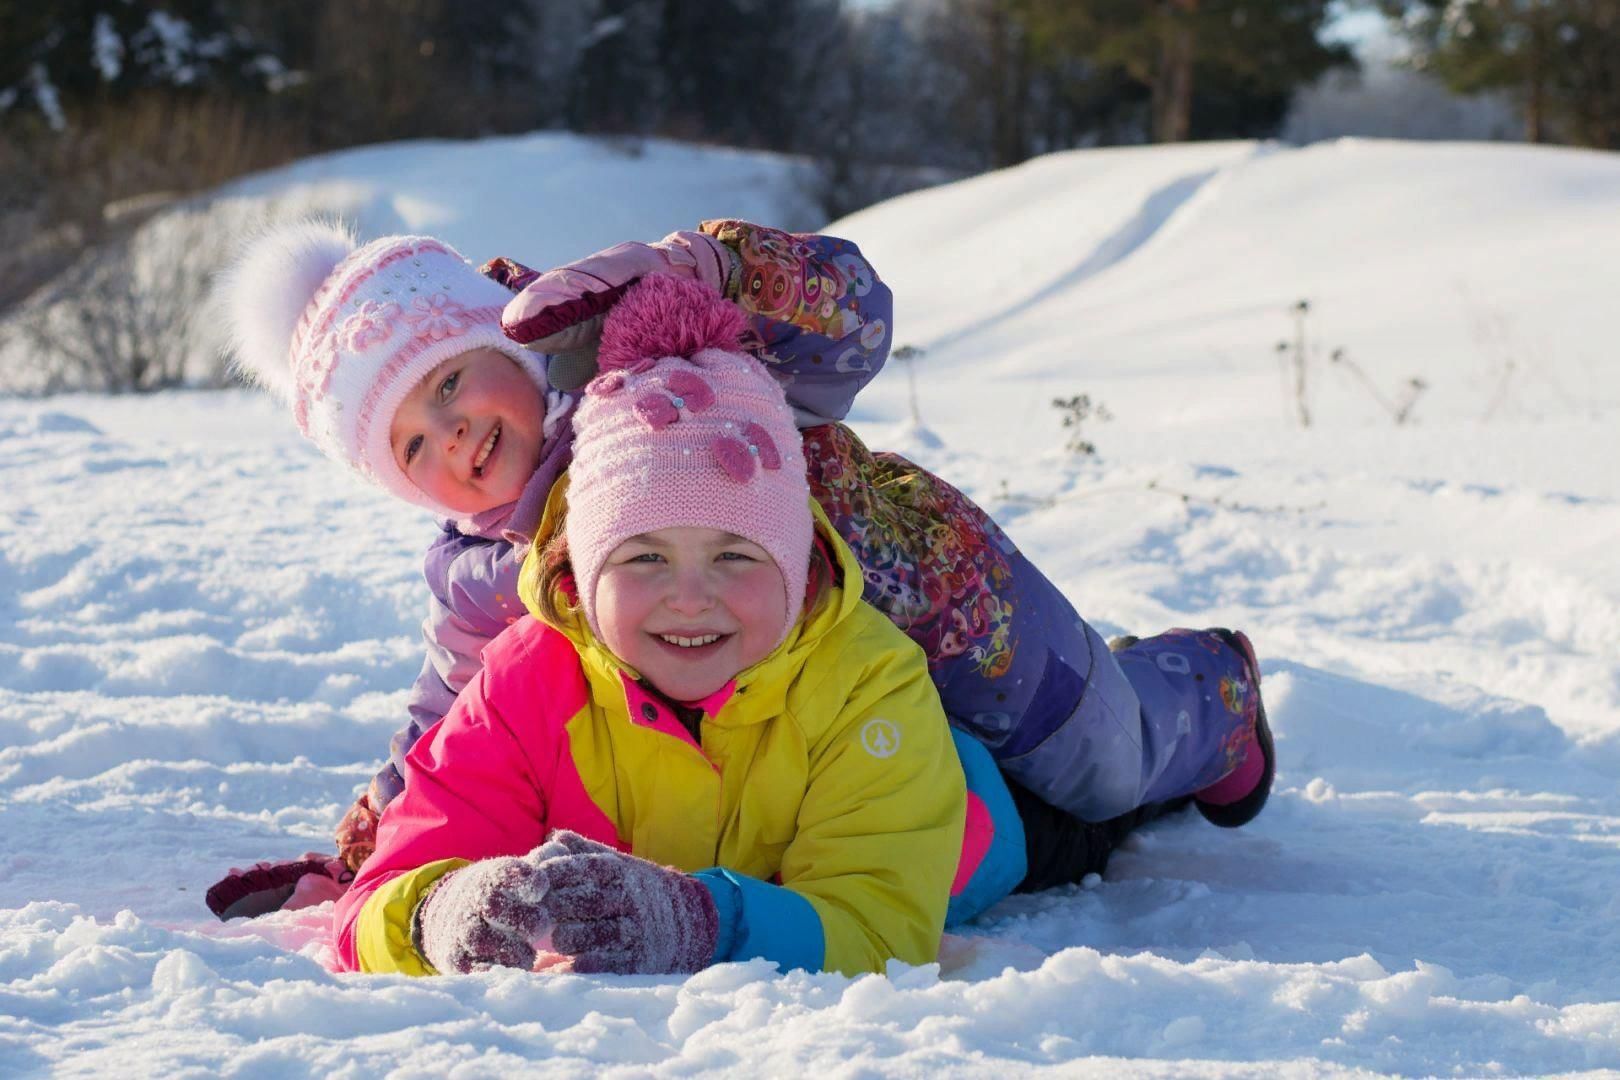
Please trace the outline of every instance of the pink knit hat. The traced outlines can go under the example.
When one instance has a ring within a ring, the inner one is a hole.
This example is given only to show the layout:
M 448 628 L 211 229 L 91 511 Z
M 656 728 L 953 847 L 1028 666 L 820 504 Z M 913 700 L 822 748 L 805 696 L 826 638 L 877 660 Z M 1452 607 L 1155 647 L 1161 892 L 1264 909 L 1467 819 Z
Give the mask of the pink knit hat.
M 589 385 L 573 419 L 576 434 L 570 476 L 566 530 L 571 565 L 586 619 L 599 638 L 595 599 L 596 582 L 609 553 L 632 536 L 671 527 L 713 528 L 735 534 L 761 546 L 773 558 L 785 581 L 787 615 L 781 637 L 790 631 L 802 609 L 814 533 L 801 441 L 781 388 L 758 361 L 737 350 L 745 324 L 742 314 L 709 286 L 664 275 L 649 275 L 630 289 L 613 309 L 603 326 L 598 375 Z
M 238 368 L 290 404 L 301 432 L 329 455 L 404 500 L 452 518 L 461 516 L 435 503 L 399 469 L 388 440 L 394 414 L 409 392 L 441 362 L 470 351 L 489 347 L 510 356 L 546 392 L 542 360 L 504 336 L 499 318 L 512 293 L 482 275 L 450 246 L 429 237 L 390 236 L 359 246 L 349 232 L 330 222 L 307 222 L 275 229 L 256 240 L 229 272 L 222 289 Z

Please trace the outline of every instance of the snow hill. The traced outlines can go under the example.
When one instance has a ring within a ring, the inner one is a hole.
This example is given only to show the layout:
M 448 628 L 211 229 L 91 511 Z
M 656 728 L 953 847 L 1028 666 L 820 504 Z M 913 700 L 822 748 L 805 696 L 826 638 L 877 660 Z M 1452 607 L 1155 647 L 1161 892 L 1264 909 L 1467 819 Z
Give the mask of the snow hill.
M 268 401 L 243 393 L 0 402 L 0 1075 L 637 1075 L 1177 1075 L 1516 1074 L 1620 1071 L 1620 367 L 1612 359 L 1613 283 L 1620 274 L 1620 156 L 1521 147 L 1345 142 L 1299 150 L 1247 143 L 1069 153 L 892 201 L 829 227 L 859 242 L 897 292 L 897 340 L 924 348 L 911 373 L 895 361 L 860 400 L 855 422 L 871 444 L 907 451 L 980 499 L 1104 632 L 1222 624 L 1249 629 L 1259 647 L 1279 754 L 1278 792 L 1257 823 L 1226 833 L 1189 818 L 1159 823 L 1129 841 L 1100 883 L 1010 900 L 947 941 L 940 964 L 857 979 L 729 964 L 686 980 L 493 975 L 425 981 L 331 975 L 325 910 L 219 925 L 202 909 L 201 890 L 228 865 L 317 848 L 383 752 L 418 664 L 419 556 L 432 525 L 328 466 Z M 628 236 L 651 237 L 707 214 L 792 214 L 793 169 L 764 157 L 652 144 L 639 158 L 558 136 L 463 145 L 414 144 L 327 157 L 251 181 L 238 197 L 324 200 L 312 185 L 350 191 L 367 227 L 440 231 L 470 254 L 553 262 Z M 1113 416 L 1081 427 L 1099 454 L 1071 453 L 1051 399 L 1087 393 Z M 1299 427 L 1285 353 L 1304 298 L 1309 429 Z M 1412 377 L 1428 385 L 1400 426 L 1367 387 L 1396 405 Z
M 416 141 L 360 147 L 311 158 L 231 184 L 221 193 L 224 198 L 343 214 L 367 237 L 392 233 L 429 234 L 446 240 L 476 262 L 502 253 L 543 267 L 570 261 L 627 238 L 653 239 L 712 216 L 779 221 L 788 229 L 813 229 L 821 223 L 807 190 L 811 180 L 804 162 L 778 155 L 639 138 L 590 137 L 548 132 L 471 141 Z

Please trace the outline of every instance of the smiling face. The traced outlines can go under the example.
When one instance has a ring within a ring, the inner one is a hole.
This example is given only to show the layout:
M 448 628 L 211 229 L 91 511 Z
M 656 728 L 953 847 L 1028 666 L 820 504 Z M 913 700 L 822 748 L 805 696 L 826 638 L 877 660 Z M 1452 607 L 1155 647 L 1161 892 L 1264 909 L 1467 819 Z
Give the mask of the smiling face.
M 763 548 L 731 533 L 705 528 L 678 527 L 658 530 L 627 539 L 611 552 L 595 584 L 595 610 L 604 645 L 671 699 L 684 702 L 697 701 L 717 691 L 740 672 L 767 656 L 780 640 L 787 614 L 786 587 L 780 570 Z
M 390 429 L 390 446 L 396 462 L 413 484 L 442 507 L 463 514 L 475 514 L 516 500 L 539 463 L 545 406 L 539 387 L 508 355 L 494 349 L 482 348 L 458 355 L 439 365 L 411 391 L 395 413 Z

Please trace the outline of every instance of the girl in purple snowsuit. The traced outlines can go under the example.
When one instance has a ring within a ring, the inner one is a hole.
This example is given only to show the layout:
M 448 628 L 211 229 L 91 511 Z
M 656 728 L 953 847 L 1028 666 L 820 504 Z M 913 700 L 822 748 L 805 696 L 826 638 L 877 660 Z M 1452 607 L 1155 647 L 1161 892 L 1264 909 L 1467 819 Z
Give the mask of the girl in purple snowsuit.
M 1241 825 L 1259 812 L 1271 785 L 1272 757 L 1253 653 L 1240 633 L 1180 630 L 1110 648 L 984 512 L 953 487 L 898 455 L 870 452 L 842 422 L 857 392 L 880 370 L 892 343 L 890 292 L 851 242 L 723 219 L 649 244 L 626 243 L 542 275 L 504 258 L 475 273 L 444 246 L 424 238 L 393 238 L 362 247 L 331 229 L 273 234 L 247 254 L 228 286 L 240 361 L 249 374 L 288 397 L 306 435 L 373 481 L 446 519 L 424 562 L 430 610 L 422 625 L 428 654 L 408 700 L 409 723 L 393 737 L 389 759 L 337 828 L 338 855 L 235 872 L 210 891 L 210 904 L 221 917 L 272 910 L 295 891 L 307 902 L 329 898 L 371 853 L 379 814 L 403 790 L 403 758 L 480 669 L 480 650 L 523 612 L 516 579 L 547 497 L 569 464 L 575 391 L 594 373 L 593 346 L 604 315 L 631 284 L 648 274 L 673 274 L 715 287 L 747 315 L 746 348 L 780 379 L 800 426 L 812 494 L 863 567 L 865 598 L 922 647 L 951 724 L 990 752 L 1018 808 L 993 823 L 1026 889 L 1046 887 L 1101 867 L 1115 841 L 1154 808 L 1191 798 L 1216 825 Z M 399 291 L 375 289 L 374 274 L 394 275 Z M 478 390 L 492 394 L 481 413 Z

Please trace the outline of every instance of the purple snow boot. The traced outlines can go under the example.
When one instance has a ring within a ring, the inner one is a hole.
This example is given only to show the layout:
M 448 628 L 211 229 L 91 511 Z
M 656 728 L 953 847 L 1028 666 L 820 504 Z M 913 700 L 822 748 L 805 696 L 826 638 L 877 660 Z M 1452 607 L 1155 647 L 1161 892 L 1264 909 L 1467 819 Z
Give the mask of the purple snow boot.
M 1252 725 L 1235 733 L 1228 745 L 1228 756 L 1239 759 L 1234 769 L 1220 780 L 1194 793 L 1195 804 L 1205 819 L 1216 826 L 1230 828 L 1242 826 L 1258 815 L 1267 801 L 1274 779 L 1274 745 L 1260 693 L 1261 673 L 1252 645 L 1244 633 L 1215 628 L 1211 631 L 1244 657 L 1249 683 L 1247 701 L 1253 712 Z
M 1219 627 L 1203 630 L 1174 629 L 1146 639 L 1127 634 L 1107 642 L 1142 705 L 1142 731 L 1154 768 L 1143 772 L 1150 780 L 1141 802 L 1152 804 L 1191 792 L 1201 815 L 1219 827 L 1238 827 L 1253 819 L 1264 806 L 1274 780 L 1274 748 L 1259 689 L 1260 673 L 1252 646 L 1244 634 Z

